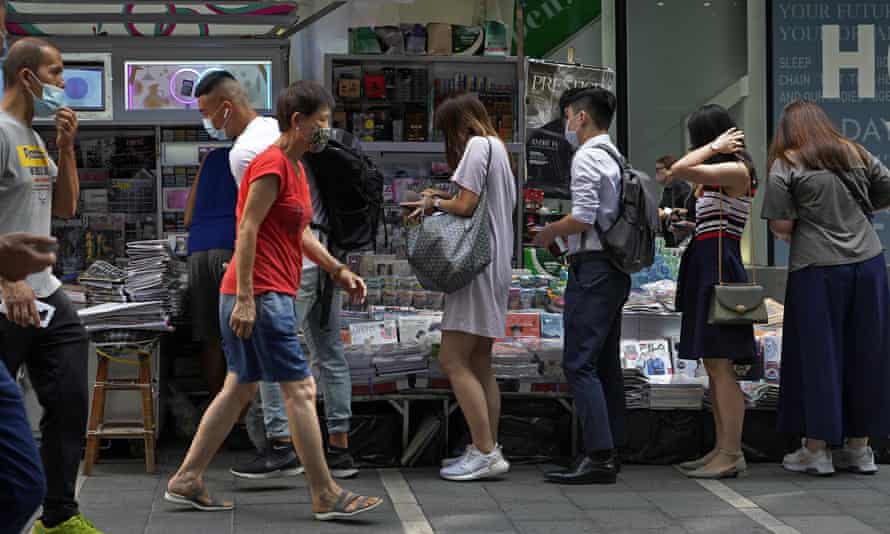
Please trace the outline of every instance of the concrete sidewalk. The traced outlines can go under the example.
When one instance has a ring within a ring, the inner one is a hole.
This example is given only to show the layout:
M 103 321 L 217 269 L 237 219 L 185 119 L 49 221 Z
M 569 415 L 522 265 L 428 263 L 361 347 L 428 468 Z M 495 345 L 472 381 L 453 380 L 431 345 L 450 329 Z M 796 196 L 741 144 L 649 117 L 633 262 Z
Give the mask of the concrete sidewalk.
M 218 455 L 206 480 L 213 494 L 236 501 L 233 512 L 205 513 L 178 508 L 163 501 L 166 480 L 181 458 L 181 454 L 161 454 L 158 476 L 145 475 L 142 463 L 100 463 L 82 486 L 80 497 L 82 510 L 95 525 L 109 534 L 150 533 L 164 534 L 281 533 L 311 532 L 322 534 L 370 533 L 380 534 L 633 533 L 716 533 L 849 534 L 890 532 L 890 467 L 874 477 L 843 475 L 821 479 L 787 473 L 775 465 L 753 465 L 749 476 L 736 481 L 698 483 L 687 479 L 670 467 L 626 466 L 617 485 L 564 487 L 543 483 L 542 473 L 546 466 L 516 466 L 506 479 L 481 483 L 455 483 L 439 480 L 436 469 L 362 471 L 360 477 L 343 485 L 353 491 L 386 496 L 387 504 L 358 522 L 324 523 L 313 520 L 303 477 L 254 482 L 235 480 L 227 470 L 238 457 L 229 453 Z

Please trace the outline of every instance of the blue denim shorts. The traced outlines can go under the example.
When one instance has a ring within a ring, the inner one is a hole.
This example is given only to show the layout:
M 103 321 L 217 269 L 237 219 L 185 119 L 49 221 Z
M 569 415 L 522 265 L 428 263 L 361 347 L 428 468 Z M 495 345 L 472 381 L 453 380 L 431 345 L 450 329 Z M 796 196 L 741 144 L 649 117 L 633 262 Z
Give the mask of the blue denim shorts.
M 225 355 L 229 372 L 235 373 L 242 384 L 259 382 L 260 381 L 274 383 L 301 381 L 311 376 L 311 371 L 297 336 L 298 322 L 295 311 L 295 297 L 285 294 L 269 292 L 255 297 L 256 309 L 256 321 L 250 338 L 245 340 L 237 337 L 228 323 L 237 298 L 232 295 L 220 295 L 219 319 Z

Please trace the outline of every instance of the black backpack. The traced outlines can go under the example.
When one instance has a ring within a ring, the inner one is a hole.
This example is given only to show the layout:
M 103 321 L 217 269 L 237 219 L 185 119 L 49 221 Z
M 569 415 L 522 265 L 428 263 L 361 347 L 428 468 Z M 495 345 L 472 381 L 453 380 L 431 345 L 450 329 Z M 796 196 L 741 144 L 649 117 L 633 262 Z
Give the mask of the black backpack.
M 609 229 L 597 228 L 605 251 L 616 268 L 628 274 L 633 274 L 651 266 L 654 262 L 656 237 L 659 227 L 658 204 L 654 195 L 654 183 L 648 175 L 628 165 L 622 156 L 608 145 L 596 145 L 593 149 L 600 149 L 607 153 L 618 165 L 621 170 L 618 217 Z
M 371 248 L 375 243 L 383 208 L 383 197 L 384 177 L 377 167 L 361 150 L 356 138 L 343 130 L 335 129 L 325 149 L 319 153 L 306 152 L 303 160 L 314 177 L 327 217 L 327 227 L 320 228 L 327 234 L 329 243 L 340 253 Z

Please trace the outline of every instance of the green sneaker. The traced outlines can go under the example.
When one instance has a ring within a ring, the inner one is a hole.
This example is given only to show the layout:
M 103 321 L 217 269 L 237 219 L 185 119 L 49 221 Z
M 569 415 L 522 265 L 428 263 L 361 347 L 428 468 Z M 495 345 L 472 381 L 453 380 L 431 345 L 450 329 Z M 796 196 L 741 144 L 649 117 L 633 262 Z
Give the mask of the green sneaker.
M 47 528 L 41 520 L 36 521 L 32 530 L 31 534 L 104 534 L 99 530 L 80 514 L 70 518 L 66 521 L 52 528 Z

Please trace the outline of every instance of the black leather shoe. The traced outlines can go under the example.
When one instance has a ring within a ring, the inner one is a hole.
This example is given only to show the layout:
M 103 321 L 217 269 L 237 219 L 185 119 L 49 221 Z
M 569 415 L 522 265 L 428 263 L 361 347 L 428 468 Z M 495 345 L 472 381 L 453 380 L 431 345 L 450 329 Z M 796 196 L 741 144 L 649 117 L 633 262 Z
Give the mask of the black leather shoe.
M 589 457 L 585 456 L 575 463 L 572 469 L 556 471 L 546 474 L 547 481 L 554 483 L 576 485 L 599 484 L 614 484 L 617 480 L 617 474 L 619 469 L 617 457 L 613 455 L 607 460 L 596 460 Z

